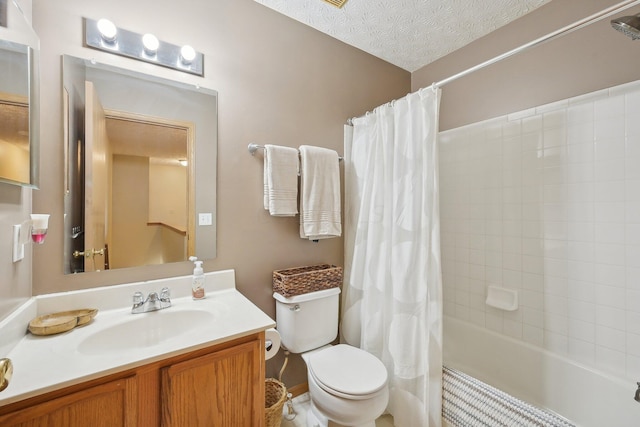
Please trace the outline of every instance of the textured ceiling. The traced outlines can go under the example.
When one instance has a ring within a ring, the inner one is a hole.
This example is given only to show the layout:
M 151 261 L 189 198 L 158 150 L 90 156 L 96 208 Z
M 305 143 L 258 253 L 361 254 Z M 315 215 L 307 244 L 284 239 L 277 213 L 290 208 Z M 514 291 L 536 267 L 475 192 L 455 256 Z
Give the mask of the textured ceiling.
M 551 0 L 357 0 L 349 0 L 343 8 L 339 9 L 321 0 L 254 0 L 264 5 L 333 37 L 411 72 L 416 70 L 529 12 Z

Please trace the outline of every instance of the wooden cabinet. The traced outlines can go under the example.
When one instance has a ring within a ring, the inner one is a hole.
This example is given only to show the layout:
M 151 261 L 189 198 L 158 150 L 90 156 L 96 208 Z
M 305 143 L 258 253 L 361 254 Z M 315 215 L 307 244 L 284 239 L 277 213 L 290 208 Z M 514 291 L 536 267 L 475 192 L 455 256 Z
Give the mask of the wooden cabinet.
M 258 389 L 264 386 L 264 376 L 261 382 L 257 353 L 261 351 L 258 342 L 250 342 L 163 368 L 161 379 L 162 427 L 203 426 L 230 427 L 259 425 L 264 413 L 255 409 L 260 406 L 264 407 L 263 402 L 254 401 L 261 395 Z
M 0 426 L 31 427 L 39 426 L 56 427 L 79 426 L 108 427 L 116 426 L 131 427 L 136 426 L 137 419 L 136 380 L 134 376 L 95 386 L 19 410 L 0 417 Z
M 0 408 L 0 427 L 45 427 L 90 426 L 94 427 L 173 426 L 213 426 L 217 427 L 264 426 L 264 332 L 167 359 L 11 404 Z

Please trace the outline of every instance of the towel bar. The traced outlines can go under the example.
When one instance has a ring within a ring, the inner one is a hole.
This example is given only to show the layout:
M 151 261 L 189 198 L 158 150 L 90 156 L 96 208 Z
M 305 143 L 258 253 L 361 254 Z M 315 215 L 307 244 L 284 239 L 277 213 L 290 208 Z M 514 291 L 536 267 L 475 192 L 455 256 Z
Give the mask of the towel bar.
M 266 148 L 262 145 L 259 145 L 255 143 L 249 143 L 248 148 L 248 150 L 252 156 L 253 156 L 258 149 L 262 149 Z M 339 156 L 339 161 L 343 161 L 343 157 Z

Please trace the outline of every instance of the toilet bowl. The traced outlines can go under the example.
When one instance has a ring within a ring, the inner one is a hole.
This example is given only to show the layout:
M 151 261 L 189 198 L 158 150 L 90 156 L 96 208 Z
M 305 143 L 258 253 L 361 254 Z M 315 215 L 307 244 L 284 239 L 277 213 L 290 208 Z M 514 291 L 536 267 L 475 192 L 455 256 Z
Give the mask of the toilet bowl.
M 346 344 L 328 345 L 336 339 L 338 326 L 339 288 L 332 288 L 290 297 L 285 297 L 277 293 L 273 295 L 276 300 L 276 321 L 282 346 L 292 353 L 300 353 L 307 366 L 307 375 L 311 409 L 307 414 L 307 427 L 327 427 L 331 421 L 342 426 L 355 427 L 375 427 L 375 420 L 385 411 L 389 398 L 386 368 L 382 362 L 371 354 L 363 350 Z
M 326 427 L 329 420 L 344 426 L 375 426 L 375 419 L 382 415 L 388 402 L 387 371 L 383 364 L 374 356 L 360 349 L 347 345 L 341 344 L 333 347 L 329 347 L 303 354 L 303 358 L 307 364 L 309 391 L 311 402 L 311 412 L 307 418 L 307 427 Z

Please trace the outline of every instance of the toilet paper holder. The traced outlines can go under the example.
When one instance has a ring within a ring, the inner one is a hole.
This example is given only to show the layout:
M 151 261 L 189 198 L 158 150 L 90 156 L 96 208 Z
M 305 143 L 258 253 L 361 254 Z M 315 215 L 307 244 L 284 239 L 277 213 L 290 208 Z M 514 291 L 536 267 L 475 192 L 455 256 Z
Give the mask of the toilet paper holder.
M 274 327 L 265 331 L 265 360 L 269 360 L 277 354 L 280 348 L 281 344 L 280 334 Z

